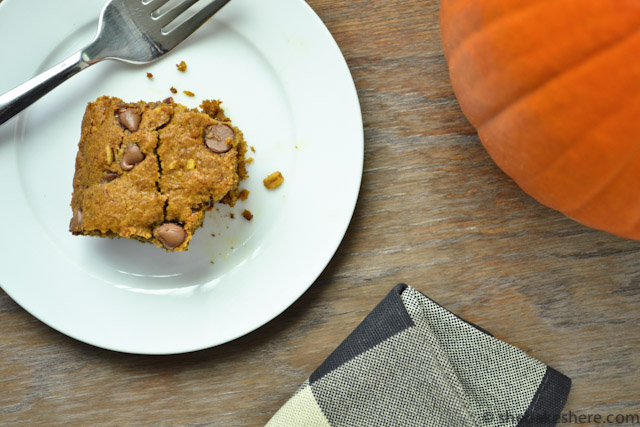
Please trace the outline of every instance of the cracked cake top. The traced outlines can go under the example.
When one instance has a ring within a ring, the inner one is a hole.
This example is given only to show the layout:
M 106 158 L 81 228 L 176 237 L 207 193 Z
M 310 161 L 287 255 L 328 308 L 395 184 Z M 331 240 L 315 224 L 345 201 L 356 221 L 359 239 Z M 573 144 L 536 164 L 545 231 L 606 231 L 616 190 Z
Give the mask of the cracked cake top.
M 88 104 L 83 120 L 73 183 L 74 190 L 71 204 L 73 212 L 70 229 L 73 234 L 131 238 L 155 244 L 168 250 L 186 250 L 195 230 L 202 225 L 205 212 L 219 201 L 233 205 L 238 197 L 238 182 L 247 176 L 244 161 L 246 146 L 242 133 L 224 114 L 219 101 L 204 101 L 200 110 L 188 108 L 172 101 L 127 103 L 116 97 L 102 97 Z

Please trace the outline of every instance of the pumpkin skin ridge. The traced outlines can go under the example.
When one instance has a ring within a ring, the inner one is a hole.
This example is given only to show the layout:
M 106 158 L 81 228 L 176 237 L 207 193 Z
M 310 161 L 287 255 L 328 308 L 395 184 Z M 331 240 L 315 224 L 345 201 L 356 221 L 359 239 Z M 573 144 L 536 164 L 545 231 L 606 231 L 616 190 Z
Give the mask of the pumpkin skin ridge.
M 640 149 L 639 152 L 635 152 L 636 156 L 629 156 L 623 164 L 618 168 L 600 185 L 582 202 L 578 205 L 574 207 L 567 209 L 560 210 L 566 215 L 571 217 L 572 213 L 573 213 L 582 209 L 589 205 L 594 199 L 605 192 L 615 180 L 619 178 L 622 173 L 640 156 Z
M 560 72 L 543 81 L 539 84 L 519 96 L 515 97 L 507 104 L 501 107 L 498 111 L 483 122 L 476 125 L 472 123 L 479 133 L 483 127 L 490 123 L 494 120 L 499 117 L 514 106 L 522 102 L 527 102 L 529 97 L 544 88 L 549 84 L 562 77 L 567 76 L 585 66 L 592 60 L 596 59 L 601 55 L 605 54 L 614 48 L 633 38 L 636 34 L 640 33 L 640 28 L 636 28 L 622 37 L 602 47 L 597 49 L 590 55 L 586 56 L 576 63 Z
M 609 111 L 596 122 L 591 124 L 584 133 L 583 133 L 561 152 L 557 154 L 554 160 L 528 178 L 522 178 L 517 181 L 521 187 L 537 187 L 534 183 L 542 175 L 563 160 L 567 154 L 582 144 L 588 144 L 592 143 L 587 137 L 609 121 L 613 117 L 628 108 L 628 104 L 620 104 L 619 108 Z M 582 202 L 576 206 L 569 208 L 560 209 L 561 212 L 566 213 L 581 209 L 595 197 L 607 188 L 619 175 L 624 169 L 640 155 L 640 145 L 632 156 L 627 157 L 627 161 L 619 168 L 608 177 L 602 187 L 598 187 L 595 191 Z M 637 98 L 640 94 L 640 90 L 635 90 L 630 99 Z
M 631 155 L 622 157 L 624 160 L 623 164 L 616 168 L 614 172 L 608 174 L 597 187 L 587 187 L 592 189 L 579 205 L 570 208 L 559 207 L 558 196 L 549 198 L 544 183 L 527 186 L 518 178 L 523 175 L 513 174 L 504 169 L 501 162 L 496 162 L 492 151 L 487 150 L 494 161 L 506 175 L 510 177 L 522 190 L 540 203 L 562 213 L 569 218 L 586 226 L 613 234 L 622 237 L 640 240 L 640 231 L 637 227 L 640 223 L 637 214 L 632 214 L 632 218 L 625 222 L 617 222 L 605 219 L 603 215 L 595 216 L 583 212 L 589 212 L 591 206 L 596 207 L 607 204 L 597 198 L 602 195 L 616 193 L 614 185 L 623 174 L 638 167 L 640 155 L 640 144 L 635 144 L 631 142 L 628 146 L 636 149 L 631 150 Z M 632 115 L 634 111 L 638 111 L 640 104 L 640 89 L 635 91 L 623 108 L 612 110 L 619 113 L 614 116 L 609 115 L 614 123 L 621 112 L 630 111 L 627 115 Z M 597 128 L 592 127 L 589 129 L 597 133 Z M 640 212 L 636 205 L 635 210 Z M 546 182 L 547 186 L 553 184 Z
M 605 192 L 610 187 L 612 183 L 622 175 L 622 173 L 640 157 L 640 148 L 634 154 L 634 156 L 628 156 L 626 159 L 616 171 L 598 188 L 592 194 L 585 202 L 574 208 L 570 209 L 561 210 L 561 212 L 570 217 L 575 212 L 585 208 L 587 206 L 597 197 Z M 640 215 L 638 219 L 633 225 L 640 225 Z M 620 229 L 623 231 L 629 231 L 622 228 Z
M 441 22 L 443 45 L 448 47 L 452 87 L 460 89 L 460 98 L 471 116 L 481 141 L 497 165 L 531 197 L 581 224 L 625 238 L 640 239 L 640 69 L 640 63 L 634 60 L 640 50 L 640 0 L 588 0 L 583 4 L 569 0 L 544 3 L 548 8 L 531 9 L 530 13 L 520 14 L 530 1 L 508 0 L 442 0 L 445 19 Z
M 499 125 L 484 128 L 479 134 L 484 145 L 496 164 L 528 194 L 544 205 L 552 208 L 581 223 L 591 227 L 627 237 L 634 231 L 640 239 L 640 229 L 626 233 L 635 217 L 634 211 L 640 210 L 640 206 L 625 201 L 623 182 L 631 182 L 634 170 L 640 170 L 640 165 L 636 164 L 630 168 L 628 164 L 636 159 L 639 146 L 637 142 L 640 131 L 637 116 L 640 111 L 640 103 L 638 79 L 633 77 L 640 75 L 640 68 L 636 64 L 633 68 L 616 66 L 617 69 L 631 69 L 623 80 L 634 79 L 633 90 L 618 94 L 618 102 L 601 111 L 600 117 L 608 116 L 608 120 L 598 120 L 599 126 L 590 125 L 595 121 L 572 121 L 574 129 L 581 129 L 583 138 L 592 139 L 588 145 L 596 148 L 592 153 L 602 152 L 606 156 L 608 146 L 617 147 L 614 156 L 609 158 L 607 168 L 599 168 L 598 179 L 587 181 L 588 185 L 581 185 L 580 175 L 588 175 L 589 165 L 606 165 L 597 162 L 597 158 L 580 156 L 575 162 L 567 162 L 567 172 L 575 169 L 576 173 L 565 174 L 559 169 L 536 182 L 532 180 L 526 180 L 529 174 L 544 170 L 525 165 L 523 169 L 518 168 L 519 163 L 509 163 L 504 154 L 513 153 L 513 148 L 503 151 L 500 135 L 495 132 Z M 621 57 L 640 48 L 640 31 L 635 31 L 628 43 L 608 52 L 612 59 Z M 524 117 L 532 130 L 536 120 L 527 119 L 521 111 L 513 111 L 500 120 L 505 122 Z M 557 136 L 551 138 L 550 142 L 556 142 L 561 145 L 570 145 L 575 149 L 576 136 L 562 138 Z M 613 62 L 601 57 L 599 61 L 617 65 L 618 58 Z M 527 153 L 527 145 L 522 145 L 519 149 L 516 144 L 515 149 Z M 554 86 L 550 92 L 557 92 L 558 87 L 565 86 L 561 83 Z M 597 206 L 611 206 L 611 211 L 607 212 Z M 519 140 L 512 130 L 508 135 L 513 139 Z M 618 135 L 625 141 L 619 145 L 616 141 Z M 576 83 L 568 82 L 568 87 L 576 87 Z M 586 69 L 598 70 L 603 67 L 597 66 Z M 535 139 L 530 139 L 530 146 L 535 146 Z M 579 188 L 577 192 L 571 193 L 571 187 Z M 616 133 L 618 129 L 628 130 L 623 133 Z M 554 159 L 562 160 L 555 153 Z M 634 200 L 638 199 L 639 194 L 634 194 Z M 579 172 L 582 164 L 587 166 Z M 555 177 L 560 179 L 554 184 Z M 622 214 L 615 214 L 618 209 Z M 585 126 L 589 131 L 584 132 Z M 582 158 L 587 160 L 581 163 Z
M 580 7 L 577 0 L 558 0 L 554 3 L 544 3 L 547 7 L 536 8 L 525 14 L 510 14 L 504 11 L 509 9 L 514 0 L 447 0 L 443 0 L 443 9 L 447 10 L 441 32 L 448 61 L 451 79 L 466 116 L 476 127 L 496 114 L 508 103 L 536 87 L 560 72 L 577 64 L 580 59 L 585 58 L 640 27 L 640 0 L 618 0 L 629 6 L 619 9 L 608 6 L 613 0 L 585 0 L 586 8 Z M 502 25 L 492 25 L 482 31 L 482 16 L 487 15 L 489 20 L 496 14 L 507 17 Z M 521 54 L 537 49 L 536 39 L 549 49 L 549 54 L 541 53 Z M 484 35 L 469 41 L 459 35 L 474 32 L 477 27 Z M 586 10 L 580 19 L 573 19 L 573 15 L 584 9 Z M 544 34 L 547 27 L 553 31 L 551 37 Z M 524 42 L 513 41 L 520 38 L 521 30 L 524 37 Z M 561 15 L 566 8 L 565 16 L 554 19 L 553 15 Z M 459 22 L 469 21 L 468 25 L 460 24 L 461 29 L 457 30 Z M 599 36 L 589 37 L 593 29 Z M 547 8 L 553 8 L 554 14 L 548 14 Z M 577 48 L 571 48 L 574 40 Z M 560 43 L 553 43 L 557 37 Z M 459 47 L 461 40 L 466 43 Z M 585 25 L 576 24 L 583 21 Z
M 450 48 L 445 50 L 445 60 L 449 63 L 450 58 L 454 58 L 456 54 L 468 40 L 472 38 L 476 35 L 484 31 L 489 27 L 500 24 L 504 20 L 508 18 L 512 18 L 514 15 L 522 13 L 528 13 L 529 10 L 544 3 L 548 3 L 556 0 L 534 0 L 536 1 L 531 1 L 523 7 L 516 9 L 504 14 L 499 17 L 492 20 L 477 28 L 460 40 L 456 48 L 452 50 Z M 442 40 L 447 37 L 441 37 Z

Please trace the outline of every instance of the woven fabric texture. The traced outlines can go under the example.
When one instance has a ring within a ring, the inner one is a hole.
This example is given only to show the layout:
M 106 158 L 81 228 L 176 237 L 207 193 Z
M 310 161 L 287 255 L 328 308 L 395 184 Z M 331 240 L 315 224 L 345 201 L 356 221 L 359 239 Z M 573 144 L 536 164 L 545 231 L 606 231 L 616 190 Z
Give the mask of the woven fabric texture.
M 410 286 L 402 284 L 396 286 L 383 300 L 310 377 L 268 423 L 268 427 L 291 426 L 500 426 L 508 427 L 535 426 L 553 426 L 565 404 L 570 388 L 570 379 L 450 312 Z

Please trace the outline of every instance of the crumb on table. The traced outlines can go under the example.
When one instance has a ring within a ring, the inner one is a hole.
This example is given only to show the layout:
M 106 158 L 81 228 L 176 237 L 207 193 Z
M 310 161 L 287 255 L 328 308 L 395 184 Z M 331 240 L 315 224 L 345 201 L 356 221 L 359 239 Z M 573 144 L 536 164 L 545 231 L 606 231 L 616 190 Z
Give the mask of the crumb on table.
M 263 184 L 267 189 L 272 190 L 277 188 L 283 183 L 284 179 L 280 171 L 277 171 L 272 173 L 263 180 Z
M 188 96 L 193 97 L 195 96 L 195 93 L 192 92 L 187 90 L 184 90 L 183 93 Z
M 246 189 L 244 189 L 239 192 L 238 197 L 240 200 L 245 201 L 247 200 L 250 193 L 250 191 Z
M 172 86 L 170 89 L 170 92 L 174 94 L 178 93 L 177 92 L 177 89 L 176 88 Z
M 185 61 L 182 61 L 178 64 L 176 64 L 178 71 L 185 72 L 187 68 Z
M 146 75 L 146 77 L 150 79 L 153 78 L 153 74 L 149 72 L 147 72 Z
M 253 217 L 253 215 L 250 211 L 245 209 L 241 214 L 247 221 L 251 221 Z

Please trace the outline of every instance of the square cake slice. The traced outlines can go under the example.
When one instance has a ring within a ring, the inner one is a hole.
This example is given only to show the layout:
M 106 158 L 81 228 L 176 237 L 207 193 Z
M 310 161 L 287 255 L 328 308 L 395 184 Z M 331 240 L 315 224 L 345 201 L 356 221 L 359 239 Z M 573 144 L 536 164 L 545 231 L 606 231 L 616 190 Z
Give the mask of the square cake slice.
M 162 102 L 149 102 L 126 103 L 116 97 L 101 97 L 87 106 L 82 123 L 81 136 L 77 153 L 71 205 L 73 213 L 69 229 L 75 235 L 130 238 L 152 243 L 169 251 L 185 251 L 196 229 L 202 225 L 205 213 L 218 201 L 234 206 L 239 194 L 238 184 L 247 174 L 245 164 L 246 145 L 242 133 L 225 115 L 218 101 L 204 101 L 199 109 L 191 109 L 176 103 L 170 98 Z

